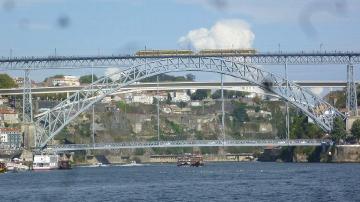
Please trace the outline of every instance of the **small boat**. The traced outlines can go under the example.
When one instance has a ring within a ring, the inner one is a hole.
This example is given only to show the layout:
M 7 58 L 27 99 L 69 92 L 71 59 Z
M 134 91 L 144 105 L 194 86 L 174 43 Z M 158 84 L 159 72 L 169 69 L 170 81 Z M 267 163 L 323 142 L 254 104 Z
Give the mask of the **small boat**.
M 126 167 L 135 166 L 143 166 L 143 164 L 139 164 L 135 162 L 137 161 L 132 161 L 128 164 L 120 165 L 123 166 L 128 166 Z
M 21 172 L 30 170 L 30 167 L 21 163 L 11 162 L 10 162 L 6 164 L 7 170 L 10 171 L 17 172 Z
M 7 170 L 6 164 L 2 162 L 0 162 L 0 173 L 5 173 Z
M 177 162 L 177 166 L 192 166 L 197 167 L 202 166 L 204 165 L 203 160 L 203 156 L 201 155 L 190 154 L 186 154 L 182 156 L 180 156 L 178 157 Z
M 17 172 L 26 171 L 30 170 L 30 167 L 26 165 L 24 165 L 22 161 L 20 159 L 16 158 L 15 158 L 10 162 L 6 163 L 7 170 L 10 171 Z
M 85 166 L 81 166 L 84 167 L 107 167 L 111 165 L 107 164 L 104 164 L 100 162 L 97 163 Z
M 71 169 L 71 164 L 69 160 L 61 160 L 58 162 L 59 168 L 60 169 Z

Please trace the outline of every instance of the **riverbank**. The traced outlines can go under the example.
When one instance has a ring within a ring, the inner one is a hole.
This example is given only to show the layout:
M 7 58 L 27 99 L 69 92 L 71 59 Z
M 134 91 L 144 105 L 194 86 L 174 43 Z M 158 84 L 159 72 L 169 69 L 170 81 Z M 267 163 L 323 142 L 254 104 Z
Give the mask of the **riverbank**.
M 265 148 L 262 154 L 255 153 L 227 154 L 203 154 L 204 162 L 236 162 L 257 161 L 255 160 L 266 162 L 290 162 L 303 163 L 310 162 L 317 163 L 315 162 L 330 163 L 360 163 L 360 145 L 337 145 L 339 146 L 328 147 L 294 147 L 272 148 Z M 77 157 L 74 163 L 77 164 L 94 164 L 99 163 L 108 164 L 124 164 L 133 161 L 140 163 L 177 163 L 177 155 L 125 155 L 108 153 L 103 155 L 92 155 L 85 157 Z

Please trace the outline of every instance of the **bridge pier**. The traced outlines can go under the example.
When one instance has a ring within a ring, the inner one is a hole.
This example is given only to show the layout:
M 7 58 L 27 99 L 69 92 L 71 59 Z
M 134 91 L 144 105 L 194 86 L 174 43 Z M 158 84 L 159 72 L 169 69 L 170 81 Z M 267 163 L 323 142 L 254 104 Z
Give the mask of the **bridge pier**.
M 30 75 L 30 69 L 28 68 L 26 69 L 25 70 L 23 84 L 23 122 L 26 123 L 31 123 L 33 120 L 32 101 L 31 84 L 32 86 Z
M 350 116 L 358 116 L 357 103 L 357 98 L 356 87 L 357 87 L 354 80 L 354 68 L 353 64 L 349 63 L 347 66 L 347 89 L 346 96 L 347 94 L 346 106 Z
M 22 132 L 23 130 L 24 137 L 23 135 L 23 140 L 24 148 L 29 150 L 35 147 L 35 136 L 36 134 L 35 125 L 31 123 L 24 123 L 21 128 Z

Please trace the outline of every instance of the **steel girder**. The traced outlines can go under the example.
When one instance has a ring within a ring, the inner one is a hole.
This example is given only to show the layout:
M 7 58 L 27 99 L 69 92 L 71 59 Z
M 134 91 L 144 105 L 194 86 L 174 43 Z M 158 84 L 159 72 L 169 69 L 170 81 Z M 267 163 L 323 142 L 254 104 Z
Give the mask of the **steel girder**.
M 168 58 L 176 58 L 180 57 L 185 58 L 191 58 L 196 59 L 205 57 L 222 58 L 236 62 L 264 65 L 282 65 L 286 62 L 288 65 L 297 64 L 295 65 L 324 64 L 360 64 L 360 53 L 342 52 L 331 52 L 329 53 L 319 52 L 317 53 L 268 53 L 249 55 L 241 55 L 237 54 L 231 55 L 223 55 L 219 54 L 205 55 L 196 54 L 190 55 L 153 56 L 87 56 L 89 57 L 67 56 L 41 57 L 7 58 L 0 58 L 0 67 L 4 70 L 24 70 L 28 67 L 31 69 L 42 69 L 81 68 L 90 68 L 93 63 L 93 68 L 107 68 L 112 66 L 117 67 L 131 66 L 149 61 L 150 60 L 158 60 Z
M 78 91 L 55 107 L 40 116 L 36 122 L 36 147 L 43 147 L 70 122 L 81 113 L 86 110 L 95 103 L 99 101 L 109 94 L 113 93 L 130 84 L 148 77 L 163 73 L 183 71 L 197 71 L 221 73 L 245 80 L 262 88 L 278 95 L 300 109 L 310 117 L 322 128 L 326 131 L 331 131 L 333 124 L 333 118 L 338 117 L 346 118 L 339 111 L 326 102 L 309 91 L 292 82 L 288 81 L 281 77 L 256 67 L 246 64 L 234 62 L 219 58 L 212 58 L 202 57 L 198 58 L 188 57 L 179 57 L 177 58 L 170 58 L 154 61 L 150 61 L 144 64 L 140 64 L 119 72 L 115 73 L 109 77 L 105 77 Z M 117 81 L 109 78 L 118 77 Z
M 291 139 L 293 140 L 285 139 L 262 139 L 260 140 L 190 140 L 168 141 L 161 141 L 139 142 L 132 142 L 110 143 L 83 144 L 71 144 L 53 145 L 49 145 L 47 148 L 48 151 L 57 152 L 71 151 L 84 150 L 91 150 L 95 149 L 102 150 L 130 149 L 141 148 L 158 148 L 181 147 L 220 147 L 227 146 L 225 147 L 237 146 L 235 147 L 242 146 L 262 147 L 267 146 L 312 146 L 331 145 L 334 143 L 330 140 L 314 139 Z

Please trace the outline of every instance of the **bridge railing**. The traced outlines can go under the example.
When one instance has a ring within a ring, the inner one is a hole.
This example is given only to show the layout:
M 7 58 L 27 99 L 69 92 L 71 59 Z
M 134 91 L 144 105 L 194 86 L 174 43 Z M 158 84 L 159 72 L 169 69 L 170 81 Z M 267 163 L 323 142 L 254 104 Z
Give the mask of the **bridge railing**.
M 291 140 L 283 139 L 261 139 L 259 140 L 203 140 L 192 140 L 170 141 L 161 141 L 139 142 L 130 142 L 108 143 L 84 144 L 75 144 L 53 145 L 49 145 L 48 148 L 50 150 L 78 150 L 93 149 L 105 149 L 128 148 L 138 148 L 161 147 L 182 147 L 201 146 L 205 146 L 209 147 L 214 146 L 293 146 L 302 146 L 300 145 L 309 146 L 313 146 L 325 144 L 331 145 L 333 141 L 322 139 L 295 139 Z

